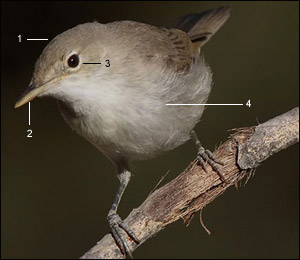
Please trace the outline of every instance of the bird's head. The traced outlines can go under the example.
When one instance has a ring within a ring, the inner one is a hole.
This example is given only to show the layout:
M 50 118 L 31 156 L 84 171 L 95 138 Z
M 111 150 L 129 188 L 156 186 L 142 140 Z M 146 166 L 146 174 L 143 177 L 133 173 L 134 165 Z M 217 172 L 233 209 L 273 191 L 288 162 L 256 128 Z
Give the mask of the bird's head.
M 107 53 L 105 41 L 105 25 L 94 22 L 79 25 L 56 36 L 45 48 L 36 62 L 32 79 L 28 87 L 15 104 L 15 108 L 22 106 L 38 96 L 52 96 L 59 99 L 68 98 L 68 95 L 73 95 L 80 96 L 80 89 L 87 87 L 84 83 L 93 73 L 95 79 L 94 71 L 97 70 L 97 74 L 101 76 L 101 71 L 105 71 L 105 58 Z M 86 63 L 100 63 L 101 61 L 102 65 L 98 64 L 83 64 Z

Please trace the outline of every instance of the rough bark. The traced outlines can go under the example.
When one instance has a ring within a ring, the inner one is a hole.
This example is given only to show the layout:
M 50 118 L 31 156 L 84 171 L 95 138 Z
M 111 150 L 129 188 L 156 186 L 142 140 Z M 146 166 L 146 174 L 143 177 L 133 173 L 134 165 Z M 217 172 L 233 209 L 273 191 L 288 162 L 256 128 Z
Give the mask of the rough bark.
M 136 248 L 170 224 L 181 218 L 188 224 L 196 212 L 200 210 L 220 195 L 229 187 L 235 184 L 245 176 L 249 178 L 252 170 L 269 157 L 275 153 L 299 141 L 299 107 L 255 127 L 240 128 L 224 143 L 213 153 L 217 159 L 222 161 L 225 164 L 221 168 L 222 173 L 228 183 L 223 183 L 215 172 L 207 164 L 207 173 L 199 166 L 195 160 L 177 177 L 168 183 L 152 192 L 139 207 L 133 210 L 124 221 L 125 221 L 140 240 L 140 244 L 137 245 L 127 237 L 127 242 L 133 252 Z M 113 239 L 111 234 L 107 234 L 93 247 L 81 257 L 82 259 L 125 258 L 122 254 Z

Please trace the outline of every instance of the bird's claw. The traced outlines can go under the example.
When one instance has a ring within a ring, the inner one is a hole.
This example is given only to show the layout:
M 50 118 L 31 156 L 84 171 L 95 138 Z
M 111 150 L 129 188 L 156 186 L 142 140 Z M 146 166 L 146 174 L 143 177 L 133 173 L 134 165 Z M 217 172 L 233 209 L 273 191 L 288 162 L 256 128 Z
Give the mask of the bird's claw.
M 122 232 L 122 229 L 126 232 L 131 239 L 137 244 L 139 244 L 139 241 L 133 231 L 129 228 L 127 224 L 122 221 L 122 220 L 116 212 L 109 212 L 108 217 L 107 217 L 112 233 L 113 237 L 115 240 L 121 251 L 124 255 L 128 255 L 131 258 L 133 258 L 129 247 L 124 236 L 124 232 Z
M 207 171 L 205 164 L 206 161 L 218 175 L 223 182 L 226 183 L 227 183 L 219 168 L 218 163 L 219 165 L 223 165 L 225 164 L 218 160 L 217 160 L 213 153 L 209 150 L 202 147 L 198 148 L 197 159 L 198 162 L 204 170 L 206 173 Z

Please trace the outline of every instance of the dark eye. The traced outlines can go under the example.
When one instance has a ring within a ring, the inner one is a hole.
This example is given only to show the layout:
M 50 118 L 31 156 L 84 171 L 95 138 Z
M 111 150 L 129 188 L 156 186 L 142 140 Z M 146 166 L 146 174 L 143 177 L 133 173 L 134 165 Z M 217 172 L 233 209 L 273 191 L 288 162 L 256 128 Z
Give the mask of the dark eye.
M 76 54 L 73 55 L 68 58 L 68 66 L 72 68 L 74 68 L 78 66 L 79 62 L 79 56 Z

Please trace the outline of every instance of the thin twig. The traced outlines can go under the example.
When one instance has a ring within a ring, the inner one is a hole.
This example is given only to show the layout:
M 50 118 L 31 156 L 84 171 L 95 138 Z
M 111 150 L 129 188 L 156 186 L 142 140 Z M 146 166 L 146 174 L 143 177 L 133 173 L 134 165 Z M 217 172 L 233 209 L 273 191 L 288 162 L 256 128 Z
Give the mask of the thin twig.
M 156 191 L 156 189 L 165 178 L 169 173 L 170 171 L 169 169 L 160 179 L 153 189 L 151 190 L 148 196 L 152 194 L 155 189 Z

